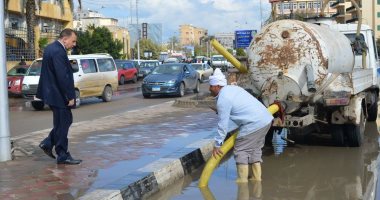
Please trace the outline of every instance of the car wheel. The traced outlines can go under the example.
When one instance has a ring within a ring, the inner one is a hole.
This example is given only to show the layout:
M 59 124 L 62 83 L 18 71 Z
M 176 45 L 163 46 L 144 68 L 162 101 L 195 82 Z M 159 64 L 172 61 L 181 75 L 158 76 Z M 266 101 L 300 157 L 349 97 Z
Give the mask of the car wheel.
M 34 109 L 38 111 L 45 109 L 44 108 L 44 102 L 42 101 L 32 101 L 31 104 Z
M 125 77 L 123 76 L 120 77 L 119 85 L 123 85 L 125 82 Z
M 104 91 L 103 89 L 102 99 L 104 102 L 108 102 L 111 101 L 112 97 L 112 88 L 109 86 L 105 86 Z
M 195 92 L 193 93 L 199 93 L 200 89 L 200 82 L 198 79 L 195 87 L 193 91 Z
M 143 97 L 146 98 L 150 98 L 151 96 L 151 94 L 145 93 L 143 93 Z
M 75 94 L 76 98 L 75 107 L 76 108 L 80 107 L 81 103 L 80 94 L 79 90 L 75 90 Z
M 178 88 L 178 91 L 177 92 L 179 97 L 183 97 L 185 94 L 185 84 L 182 82 Z
M 133 79 L 132 80 L 133 83 L 136 83 L 138 79 L 137 75 L 134 75 Z

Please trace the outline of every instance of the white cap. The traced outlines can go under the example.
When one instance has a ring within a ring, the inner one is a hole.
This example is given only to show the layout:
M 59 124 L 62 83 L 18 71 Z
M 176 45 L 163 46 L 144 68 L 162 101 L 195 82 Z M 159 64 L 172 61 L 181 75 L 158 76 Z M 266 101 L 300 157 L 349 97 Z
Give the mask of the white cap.
M 209 83 L 211 86 L 215 86 L 217 85 L 221 86 L 225 86 L 227 85 L 227 81 L 224 74 L 223 74 L 219 68 L 216 68 L 212 76 L 209 77 Z

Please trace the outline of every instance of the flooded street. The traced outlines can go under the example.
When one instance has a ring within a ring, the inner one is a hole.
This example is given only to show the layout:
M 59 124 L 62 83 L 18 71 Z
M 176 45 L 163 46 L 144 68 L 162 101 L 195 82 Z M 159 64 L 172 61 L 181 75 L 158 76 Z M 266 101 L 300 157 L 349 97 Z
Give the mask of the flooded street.
M 329 138 L 324 137 L 315 139 L 312 143 L 304 145 L 297 145 L 286 147 L 281 154 L 276 155 L 272 147 L 265 147 L 263 154 L 263 182 L 251 182 L 247 184 L 236 184 L 236 166 L 232 155 L 214 171 L 209 182 L 209 187 L 202 190 L 198 189 L 198 182 L 202 169 L 180 180 L 168 189 L 153 196 L 148 199 L 174 199 L 178 200 L 197 199 L 269 199 L 308 199 L 312 200 L 323 199 L 331 200 L 344 199 L 375 199 L 373 190 L 376 186 L 377 176 L 377 170 L 379 151 L 379 137 L 376 123 L 367 123 L 366 131 L 363 145 L 359 148 L 340 147 L 336 147 L 329 145 Z

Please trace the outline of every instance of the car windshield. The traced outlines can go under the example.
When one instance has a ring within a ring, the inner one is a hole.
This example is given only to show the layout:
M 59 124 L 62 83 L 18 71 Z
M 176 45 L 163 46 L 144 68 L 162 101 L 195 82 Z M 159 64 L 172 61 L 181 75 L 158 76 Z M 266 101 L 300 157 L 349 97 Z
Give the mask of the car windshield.
M 42 60 L 40 60 L 33 62 L 33 63 L 30 67 L 27 73 L 28 76 L 40 76 L 41 72 L 42 64 Z
M 147 67 L 152 68 L 156 66 L 156 62 L 142 62 L 140 66 L 143 67 Z
M 203 70 L 202 64 L 192 64 L 192 67 L 196 70 Z
M 181 72 L 182 67 L 178 65 L 160 65 L 162 66 L 157 66 L 152 72 L 152 74 L 177 74 Z
M 21 76 L 26 74 L 28 68 L 24 66 L 16 66 L 14 67 L 10 70 L 7 72 L 8 77 L 9 76 L 18 76 L 22 75 Z

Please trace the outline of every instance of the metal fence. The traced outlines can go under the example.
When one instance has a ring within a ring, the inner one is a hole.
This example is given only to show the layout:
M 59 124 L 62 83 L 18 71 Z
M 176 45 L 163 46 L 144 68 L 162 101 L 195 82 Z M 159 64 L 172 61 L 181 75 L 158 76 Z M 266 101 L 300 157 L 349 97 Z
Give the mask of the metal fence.
M 23 59 L 27 61 L 35 60 L 36 55 L 35 51 L 38 51 L 37 57 L 41 57 L 43 52 L 43 47 L 36 46 L 35 49 L 31 49 L 28 44 L 27 37 L 27 29 L 25 28 L 6 27 L 5 26 L 6 44 L 6 57 L 7 61 L 20 61 Z M 46 44 L 50 43 L 58 38 L 60 31 L 61 30 L 49 29 L 44 28 L 40 34 L 40 41 L 44 40 Z

